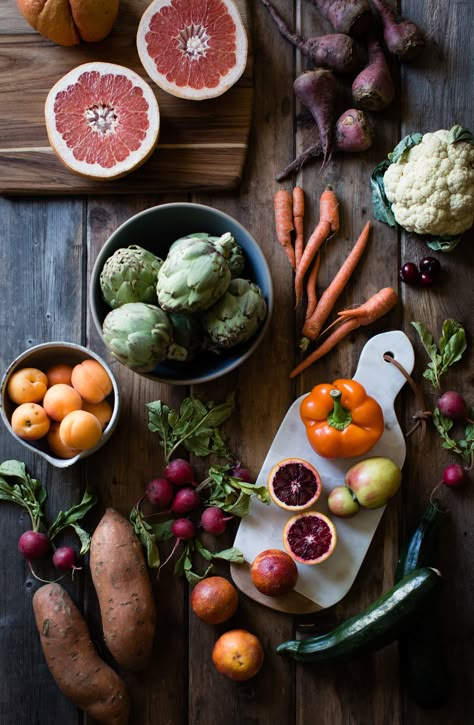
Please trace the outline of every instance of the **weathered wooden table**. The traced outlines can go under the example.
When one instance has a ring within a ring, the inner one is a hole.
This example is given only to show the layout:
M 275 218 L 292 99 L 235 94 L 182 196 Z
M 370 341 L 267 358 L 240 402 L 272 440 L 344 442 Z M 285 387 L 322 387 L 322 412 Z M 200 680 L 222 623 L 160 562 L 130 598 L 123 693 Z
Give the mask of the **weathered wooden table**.
M 188 393 L 217 401 L 235 389 L 239 408 L 226 427 L 233 447 L 256 476 L 290 402 L 319 382 L 352 375 L 364 342 L 377 332 L 400 328 L 412 339 L 416 354 L 414 377 L 420 382 L 427 359 L 410 321 L 423 320 L 437 336 L 444 318 L 453 317 L 466 327 L 469 351 L 449 372 L 445 384 L 460 391 L 473 403 L 472 351 L 473 337 L 472 270 L 472 234 L 450 255 L 437 254 L 443 266 L 443 281 L 439 287 L 419 289 L 400 285 L 397 274 L 401 262 L 421 259 L 428 251 L 423 243 L 376 222 L 369 249 L 340 300 L 340 308 L 362 301 L 382 286 L 395 286 L 401 300 L 389 316 L 353 334 L 326 358 L 292 381 L 287 375 L 296 362 L 301 313 L 293 310 L 292 274 L 273 232 L 273 195 L 278 187 L 275 176 L 311 138 L 309 129 L 297 127 L 292 81 L 307 64 L 279 35 L 261 4 L 255 0 L 249 9 L 253 42 L 255 101 L 248 159 L 242 183 L 236 191 L 178 194 L 1 197 L 1 248 L 0 367 L 2 372 L 18 353 L 38 342 L 65 339 L 85 344 L 110 359 L 91 321 L 87 295 L 91 268 L 104 240 L 120 223 L 138 211 L 161 202 L 187 199 L 212 205 L 233 215 L 258 239 L 271 267 L 276 293 L 273 321 L 263 344 L 244 366 L 222 379 L 192 390 L 156 384 L 111 361 L 122 391 L 123 407 L 119 427 L 109 444 L 96 455 L 66 471 L 57 470 L 16 443 L 3 426 L 0 432 L 0 460 L 18 457 L 47 488 L 50 514 L 76 503 L 86 483 L 96 488 L 100 496 L 99 509 L 87 520 L 92 529 L 105 506 L 111 505 L 127 515 L 148 480 L 159 472 L 163 463 L 157 439 L 147 428 L 146 403 L 159 398 L 174 407 Z M 418 432 L 408 439 L 402 489 L 387 508 L 352 589 L 340 603 L 315 615 L 293 616 L 272 611 L 242 595 L 234 623 L 259 635 L 267 655 L 260 675 L 239 686 L 217 674 L 210 657 L 215 639 L 227 626 L 206 626 L 190 612 L 188 586 L 166 567 L 155 587 L 159 620 L 152 666 L 138 676 L 123 673 L 133 697 L 133 724 L 140 725 L 247 723 L 285 725 L 317 721 L 324 724 L 465 723 L 473 720 L 472 629 L 473 570 L 472 484 L 462 490 L 445 492 L 449 511 L 442 526 L 437 564 L 445 576 L 442 630 L 452 682 L 450 706 L 436 712 L 423 711 L 411 703 L 401 685 L 397 644 L 347 665 L 313 668 L 295 664 L 275 654 L 275 645 L 294 636 L 298 625 L 312 623 L 319 633 L 363 609 L 392 585 L 400 541 L 417 521 L 444 466 L 454 460 L 430 424 L 423 440 Z M 429 45 L 421 60 L 397 71 L 397 99 L 387 111 L 376 116 L 377 139 L 372 150 L 358 157 L 336 156 L 321 175 L 317 162 L 306 166 L 297 181 L 307 193 L 306 233 L 315 225 L 319 195 L 326 184 L 332 184 L 341 200 L 342 229 L 338 240 L 328 247 L 320 274 L 321 290 L 336 272 L 345 252 L 367 219 L 373 218 L 368 179 L 373 168 L 405 133 L 448 128 L 456 122 L 472 128 L 474 117 L 472 87 L 474 53 L 471 2 L 403 0 L 402 11 L 425 29 Z M 59 692 L 44 663 L 30 601 L 37 586 L 15 544 L 29 522 L 20 509 L 2 501 L 0 514 L 4 559 L 0 574 L 0 724 L 5 725 L 62 725 L 83 722 L 83 716 Z M 96 642 L 103 653 L 96 598 L 86 566 L 66 587 L 86 614 Z M 310 36 L 330 30 L 309 2 L 275 2 L 291 26 Z M 417 405 L 407 385 L 396 404 L 403 430 L 409 429 Z M 434 407 L 436 398 L 426 384 L 427 405 Z M 224 562 L 215 571 L 229 575 Z

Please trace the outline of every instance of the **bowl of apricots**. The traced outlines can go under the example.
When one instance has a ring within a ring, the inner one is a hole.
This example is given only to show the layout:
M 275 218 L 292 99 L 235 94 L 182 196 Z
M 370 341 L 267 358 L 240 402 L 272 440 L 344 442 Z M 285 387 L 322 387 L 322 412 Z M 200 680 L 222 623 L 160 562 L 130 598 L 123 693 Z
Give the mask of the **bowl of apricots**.
M 4 374 L 1 385 L 1 415 L 6 426 L 15 439 L 31 450 L 39 454 L 56 467 L 65 468 L 95 452 L 108 441 L 118 423 L 120 399 L 118 387 L 113 374 L 106 362 L 90 350 L 80 345 L 67 342 L 53 342 L 36 345 L 19 355 L 10 365 Z

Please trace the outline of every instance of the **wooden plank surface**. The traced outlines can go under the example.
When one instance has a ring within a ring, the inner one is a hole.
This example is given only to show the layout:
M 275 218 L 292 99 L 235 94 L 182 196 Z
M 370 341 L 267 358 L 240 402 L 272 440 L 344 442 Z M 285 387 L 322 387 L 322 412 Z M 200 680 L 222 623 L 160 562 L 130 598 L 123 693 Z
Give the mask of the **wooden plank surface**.
M 103 42 L 69 47 L 58 46 L 37 34 L 21 16 L 15 2 L 0 4 L 0 179 L 0 194 L 59 194 L 162 193 L 216 188 L 222 190 L 235 188 L 241 180 L 246 159 L 253 104 L 252 68 L 253 62 L 250 41 L 248 62 L 242 78 L 224 96 L 199 102 L 176 98 L 158 88 L 147 75 L 138 57 L 135 40 L 137 27 L 142 13 L 149 4 L 148 0 L 121 0 L 119 16 L 111 33 Z M 49 145 L 44 119 L 44 105 L 48 91 L 63 75 L 76 66 L 89 61 L 104 61 L 127 66 L 136 72 L 150 84 L 159 102 L 161 122 L 157 149 L 144 165 L 124 178 L 105 182 L 97 181 L 76 175 L 63 166 Z M 248 31 L 247 0 L 235 0 Z
M 110 359 L 92 323 L 87 302 L 88 283 L 95 258 L 110 233 L 132 214 L 161 202 L 187 200 L 190 195 L 143 193 L 57 197 L 0 198 L 2 263 L 0 270 L 0 372 L 24 349 L 41 341 L 66 339 L 88 345 L 111 362 L 122 392 L 123 408 L 118 430 L 106 448 L 64 473 L 26 452 L 2 427 L 0 431 L 0 461 L 18 457 L 47 486 L 49 515 L 74 504 L 87 482 L 99 492 L 100 504 L 86 521 L 91 531 L 106 506 L 113 505 L 127 515 L 149 479 L 161 472 L 164 461 L 155 435 L 147 429 L 145 403 L 159 398 L 173 407 L 188 393 L 220 401 L 231 389 L 237 392 L 237 411 L 226 426 L 231 446 L 256 476 L 290 402 L 317 383 L 345 376 L 354 370 L 365 342 L 375 333 L 400 328 L 412 339 L 416 355 L 414 378 L 420 384 L 427 358 L 409 322 L 421 319 L 437 334 L 445 317 L 457 318 L 467 329 L 469 350 L 462 362 L 451 368 L 445 383 L 473 402 L 472 347 L 474 343 L 472 288 L 472 232 L 451 255 L 438 254 L 444 270 L 443 284 L 433 289 L 408 288 L 397 281 L 400 261 L 417 261 L 429 251 L 421 242 L 376 222 L 368 250 L 339 302 L 341 308 L 359 302 L 380 287 L 392 284 L 400 293 L 400 304 L 384 319 L 353 334 L 327 357 L 293 381 L 287 375 L 299 358 L 297 347 L 302 312 L 293 310 L 292 272 L 274 238 L 272 197 L 277 188 L 292 188 L 291 180 L 279 186 L 273 178 L 312 137 L 309 128 L 295 123 L 299 109 L 292 92 L 293 78 L 308 65 L 277 33 L 261 3 L 253 2 L 250 17 L 255 59 L 254 79 L 255 107 L 250 139 L 251 151 L 240 188 L 230 193 L 217 191 L 195 194 L 190 198 L 230 213 L 249 229 L 268 257 L 276 293 L 273 319 L 263 344 L 242 367 L 214 383 L 190 389 L 168 387 L 140 377 Z M 351 663 L 313 668 L 281 658 L 274 651 L 278 643 L 309 630 L 320 634 L 366 607 L 391 586 L 400 542 L 416 523 L 444 466 L 455 459 L 441 447 L 438 433 L 429 425 L 423 440 L 418 432 L 408 439 L 402 489 L 386 510 L 354 585 L 345 598 L 331 609 L 295 617 L 269 609 L 241 594 L 238 612 L 227 625 L 207 626 L 189 611 L 189 587 L 166 567 L 153 582 L 160 617 L 151 667 L 139 676 L 123 672 L 133 698 L 131 725 L 306 725 L 316 720 L 323 725 L 447 725 L 471 722 L 474 703 L 472 616 L 473 569 L 472 486 L 444 493 L 449 512 L 442 524 L 437 564 L 444 576 L 442 633 L 445 638 L 452 693 L 449 705 L 442 710 L 425 711 L 412 703 L 402 683 L 396 643 Z M 296 180 L 306 191 L 305 231 L 309 234 L 317 220 L 319 195 L 327 183 L 333 184 L 341 201 L 341 234 L 326 246 L 320 273 L 320 291 L 329 282 L 365 221 L 373 218 L 368 180 L 373 168 L 406 132 L 435 130 L 458 122 L 472 127 L 474 101 L 471 92 L 474 53 L 471 4 L 458 0 L 452 2 L 403 0 L 401 10 L 425 28 L 429 48 L 421 60 L 396 72 L 399 92 L 393 106 L 378 117 L 375 147 L 361 157 L 336 156 L 321 175 L 317 163 L 307 165 Z M 0 578 L 0 724 L 93 725 L 60 694 L 44 663 L 31 609 L 31 597 L 38 585 L 15 546 L 29 522 L 16 507 L 0 502 L 4 555 Z M 261 638 L 266 658 L 258 677 L 237 685 L 217 674 L 210 655 L 217 636 L 233 626 L 247 628 Z M 95 642 L 105 658 L 96 595 L 86 569 L 76 577 L 62 582 L 87 616 Z M 330 30 L 307 0 L 274 0 L 285 20 L 308 36 Z M 398 403 L 398 415 L 404 431 L 410 429 L 417 406 L 407 386 Z M 428 406 L 434 407 L 437 395 L 424 386 Z M 221 561 L 215 571 L 229 577 L 229 566 Z M 219 543 L 232 545 L 232 526 Z M 12 35 L 23 38 L 24 29 L 17 21 Z M 27 94 L 18 114 L 28 115 Z M 7 4 L 10 19 L 16 12 L 14 3 Z M 202 473 L 203 461 L 192 460 Z

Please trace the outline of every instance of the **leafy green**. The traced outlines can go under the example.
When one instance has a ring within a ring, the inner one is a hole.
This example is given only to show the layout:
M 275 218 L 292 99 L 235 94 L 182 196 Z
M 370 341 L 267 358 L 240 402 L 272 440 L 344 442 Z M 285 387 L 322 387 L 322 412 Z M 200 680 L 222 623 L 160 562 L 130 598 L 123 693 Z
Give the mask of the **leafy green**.
M 449 252 L 453 251 L 457 246 L 462 239 L 461 235 L 450 237 L 429 237 L 428 234 L 424 240 L 428 247 L 436 251 Z
M 465 331 L 461 324 L 456 320 L 448 318 L 442 323 L 442 333 L 437 344 L 435 342 L 432 334 L 424 323 L 414 321 L 410 322 L 417 332 L 424 347 L 430 359 L 427 367 L 423 373 L 423 377 L 426 379 L 438 390 L 440 389 L 440 379 L 447 371 L 449 367 L 460 360 L 467 347 Z
M 391 208 L 391 205 L 386 196 L 383 177 L 387 169 L 390 165 L 390 161 L 386 159 L 377 165 L 371 175 L 370 179 L 370 183 L 372 191 L 372 201 L 375 218 L 380 221 L 392 227 L 396 227 L 397 224 Z
M 228 459 L 232 459 L 232 453 L 228 447 L 220 427 L 230 416 L 235 408 L 235 395 L 231 392 L 223 403 L 217 405 L 213 402 L 205 403 L 194 397 L 185 398 L 181 404 L 179 410 L 173 409 L 159 400 L 147 404 L 149 420 L 148 425 L 150 430 L 159 434 L 160 438 L 160 443 L 164 451 L 165 461 L 169 461 L 173 453 L 182 445 L 190 452 L 198 456 L 203 457 L 212 454 Z
M 464 462 L 469 466 L 472 464 L 474 456 L 474 423 L 470 422 L 474 419 L 474 408 L 470 413 L 470 419 L 464 431 L 464 438 L 456 440 L 452 437 L 451 432 L 455 422 L 450 418 L 442 415 L 437 407 L 433 412 L 433 422 L 443 441 L 442 447 L 462 457 Z
M 151 524 L 146 521 L 143 516 L 138 504 L 133 507 L 129 519 L 133 527 L 135 533 L 142 545 L 146 551 L 148 567 L 152 568 L 158 568 L 161 562 L 158 548 L 156 535 Z
M 232 467 L 227 465 L 214 465 L 209 468 L 207 479 L 199 485 L 198 489 L 207 506 L 217 506 L 227 513 L 240 517 L 247 515 L 250 509 L 251 497 L 254 496 L 267 505 L 271 502 L 267 488 L 263 486 L 258 487 L 254 484 L 243 481 L 230 475 Z
M 185 542 L 183 550 L 175 565 L 174 572 L 178 577 L 184 575 L 189 583 L 194 585 L 207 576 L 212 570 L 213 567 L 212 562 L 201 575 L 193 570 L 193 565 L 194 553 L 200 554 L 203 559 L 210 562 L 213 559 L 222 559 L 239 563 L 244 561 L 242 553 L 234 547 L 218 552 L 212 552 L 205 547 L 196 537 L 195 539 Z
M 40 527 L 41 521 L 44 517 L 42 506 L 48 496 L 46 490 L 42 485 L 39 480 L 33 478 L 29 475 L 23 462 L 13 459 L 2 462 L 0 465 L 0 500 L 6 501 L 17 504 L 28 511 L 31 521 L 33 530 L 38 531 Z
M 466 128 L 460 125 L 454 125 L 450 130 L 448 136 L 448 143 L 456 143 L 462 141 L 474 145 L 474 135 Z
M 410 151 L 410 149 L 422 142 L 423 137 L 423 133 L 415 132 L 404 137 L 397 145 L 392 152 L 388 153 L 388 160 L 392 163 L 396 163 Z
M 97 502 L 97 498 L 96 494 L 87 488 L 80 503 L 72 507 L 68 510 L 64 512 L 60 511 L 55 520 L 48 529 L 47 536 L 51 542 L 65 527 L 71 526 L 78 536 L 81 542 L 81 546 L 80 555 L 84 554 L 90 549 L 90 534 L 77 524 L 85 515 Z

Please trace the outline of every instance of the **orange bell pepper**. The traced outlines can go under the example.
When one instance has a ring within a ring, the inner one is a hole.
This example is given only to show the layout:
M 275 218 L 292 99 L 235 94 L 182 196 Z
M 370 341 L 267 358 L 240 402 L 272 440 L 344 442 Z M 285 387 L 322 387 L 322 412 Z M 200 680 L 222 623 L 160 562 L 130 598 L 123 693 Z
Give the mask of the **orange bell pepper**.
M 384 422 L 382 409 L 375 399 L 367 395 L 364 387 L 353 379 L 338 379 L 331 384 L 325 383 L 317 385 L 302 401 L 300 407 L 300 415 L 305 426 L 308 440 L 312 448 L 323 458 L 346 458 L 365 454 L 372 448 L 382 435 L 384 428 Z

